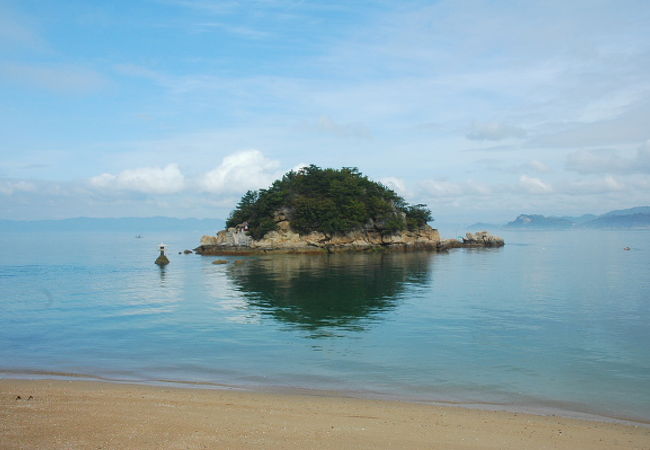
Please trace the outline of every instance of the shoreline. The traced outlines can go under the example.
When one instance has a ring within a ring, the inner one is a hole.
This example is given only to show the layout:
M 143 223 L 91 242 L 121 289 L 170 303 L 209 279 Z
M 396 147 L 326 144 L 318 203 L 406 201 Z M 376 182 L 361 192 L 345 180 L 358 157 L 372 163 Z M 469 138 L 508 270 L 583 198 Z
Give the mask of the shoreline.
M 256 239 L 251 236 L 243 224 L 219 231 L 215 236 L 209 235 L 202 236 L 198 247 L 193 249 L 194 253 L 205 256 L 239 256 L 285 254 L 323 254 L 361 252 L 377 252 L 396 251 L 400 252 L 421 251 L 444 252 L 454 248 L 497 248 L 505 246 L 504 240 L 485 231 L 473 233 L 468 232 L 462 240 L 454 239 L 442 239 L 438 230 L 426 224 L 412 230 L 407 229 L 386 233 L 381 229 L 360 228 L 341 234 L 328 234 L 318 231 L 301 234 L 293 230 L 289 221 L 284 216 L 278 223 L 282 225 Z
M 0 437 L 5 448 L 69 448 L 73 447 L 150 448 L 205 447 L 236 448 L 379 448 L 393 447 L 420 448 L 433 446 L 452 449 L 483 448 L 564 448 L 568 449 L 645 448 L 650 447 L 650 428 L 644 426 L 558 417 L 403 402 L 316 395 L 257 392 L 219 389 L 164 387 L 95 381 L 0 379 Z
M 300 247 L 261 247 L 217 245 L 202 244 L 193 249 L 194 253 L 201 256 L 260 256 L 283 255 L 323 255 L 365 253 L 394 253 L 417 252 L 444 253 L 457 248 L 474 249 L 498 249 L 505 245 L 502 240 L 497 244 L 490 242 L 468 241 L 460 241 L 456 239 L 443 239 L 433 243 L 417 243 L 412 245 L 398 244 L 366 245 L 311 245 Z
M 252 384 L 248 385 L 229 384 L 225 382 L 197 381 L 173 379 L 143 379 L 110 377 L 99 375 L 53 371 L 0 369 L 0 383 L 6 380 L 13 381 L 23 381 L 84 382 L 146 387 L 197 390 L 242 392 L 293 396 L 300 395 L 312 397 L 353 399 L 367 401 L 393 402 L 446 408 L 448 407 L 490 412 L 498 412 L 570 419 L 645 427 L 650 428 L 650 419 L 631 416 L 611 414 L 577 407 L 571 408 L 569 403 L 562 405 L 556 401 L 541 399 L 535 404 L 493 402 L 478 400 L 461 400 L 425 398 L 384 392 L 351 390 L 337 390 L 299 386 L 269 385 Z

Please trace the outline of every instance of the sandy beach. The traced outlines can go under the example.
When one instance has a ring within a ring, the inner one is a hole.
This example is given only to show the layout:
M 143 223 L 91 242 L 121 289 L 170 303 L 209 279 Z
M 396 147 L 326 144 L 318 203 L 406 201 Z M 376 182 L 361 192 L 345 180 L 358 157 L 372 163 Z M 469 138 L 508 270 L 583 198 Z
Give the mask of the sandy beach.
M 224 390 L 170 388 L 82 381 L 18 380 L 0 380 L 0 448 L 337 448 L 537 449 L 650 449 L 650 427 L 590 421 L 567 418 L 434 406 L 400 402 Z

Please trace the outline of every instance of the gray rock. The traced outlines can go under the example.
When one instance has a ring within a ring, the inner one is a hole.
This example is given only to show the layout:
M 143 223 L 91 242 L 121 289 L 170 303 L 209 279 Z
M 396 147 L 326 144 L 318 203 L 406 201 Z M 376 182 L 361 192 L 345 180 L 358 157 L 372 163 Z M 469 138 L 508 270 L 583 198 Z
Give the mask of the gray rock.
M 464 246 L 489 247 L 500 247 L 505 245 L 504 241 L 501 237 L 495 236 L 490 233 L 486 231 L 481 231 L 474 233 L 468 232 L 463 240 Z

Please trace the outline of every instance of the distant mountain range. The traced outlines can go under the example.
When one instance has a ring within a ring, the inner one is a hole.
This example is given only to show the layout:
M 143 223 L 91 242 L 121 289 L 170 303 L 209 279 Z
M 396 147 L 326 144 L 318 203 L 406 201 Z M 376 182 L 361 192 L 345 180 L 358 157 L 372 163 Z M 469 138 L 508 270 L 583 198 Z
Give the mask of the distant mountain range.
M 515 230 L 519 229 L 534 230 L 558 230 L 578 228 L 605 229 L 650 229 L 650 206 L 644 206 L 611 211 L 599 216 L 591 214 L 587 214 L 575 217 L 567 216 L 546 216 L 534 214 L 521 214 L 514 220 L 503 225 L 480 223 L 474 224 L 468 228 L 475 230 L 478 229 L 508 229 Z
M 18 221 L 12 220 L 0 220 L 0 231 L 123 231 L 137 234 L 146 232 L 165 231 L 194 231 L 208 233 L 214 233 L 224 227 L 225 221 L 221 219 L 202 219 L 190 218 L 182 219 L 166 217 L 156 217 L 138 218 L 134 217 L 124 218 L 93 218 L 81 217 L 67 219 L 53 220 Z

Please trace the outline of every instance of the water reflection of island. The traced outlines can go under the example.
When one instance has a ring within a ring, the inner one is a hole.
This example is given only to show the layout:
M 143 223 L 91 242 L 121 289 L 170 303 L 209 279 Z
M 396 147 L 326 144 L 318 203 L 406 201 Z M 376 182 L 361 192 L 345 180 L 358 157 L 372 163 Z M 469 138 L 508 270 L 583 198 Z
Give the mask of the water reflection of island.
M 308 255 L 283 255 L 249 260 L 245 263 L 229 266 L 228 275 L 234 285 L 242 294 L 249 306 L 280 321 L 313 331 L 328 327 L 352 329 L 364 329 L 363 320 L 376 319 L 381 312 L 395 308 L 401 295 L 408 289 L 427 282 L 430 275 L 429 265 L 435 256 L 429 253 L 392 253 L 388 254 L 349 254 L 322 256 Z

